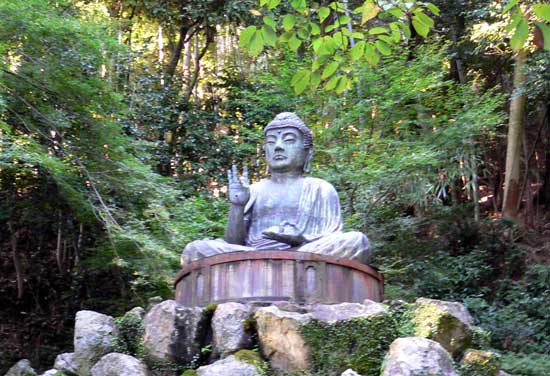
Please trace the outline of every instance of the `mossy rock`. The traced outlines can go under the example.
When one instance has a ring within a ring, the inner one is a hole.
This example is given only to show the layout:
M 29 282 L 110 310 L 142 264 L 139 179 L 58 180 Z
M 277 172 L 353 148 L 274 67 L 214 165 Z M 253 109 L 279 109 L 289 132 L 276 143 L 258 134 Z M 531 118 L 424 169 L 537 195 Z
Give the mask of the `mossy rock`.
M 473 335 L 473 328 L 470 324 L 471 318 L 464 307 L 459 303 L 447 302 L 422 298 L 417 300 L 411 316 L 411 320 L 415 327 L 415 336 L 431 339 L 441 344 L 452 356 L 456 356 L 463 351 L 471 346 Z
M 262 360 L 258 352 L 257 351 L 242 349 L 244 350 L 240 350 L 234 354 L 235 358 L 240 361 L 246 363 L 250 364 L 255 365 L 261 362 L 262 362 Z
M 467 350 L 464 355 L 460 367 L 460 374 L 464 376 L 497 376 L 501 367 L 500 357 L 495 352 L 476 350 Z
M 179 376 L 197 376 L 197 374 L 196 370 L 189 369 L 185 371 Z
M 301 326 L 300 332 L 310 349 L 311 362 L 313 374 L 326 376 L 339 375 L 345 370 L 350 368 L 364 376 L 378 376 L 385 354 L 393 340 L 397 338 L 397 326 L 393 317 L 387 313 L 366 318 L 358 318 L 350 320 L 336 322 L 331 324 L 317 320 L 313 320 Z

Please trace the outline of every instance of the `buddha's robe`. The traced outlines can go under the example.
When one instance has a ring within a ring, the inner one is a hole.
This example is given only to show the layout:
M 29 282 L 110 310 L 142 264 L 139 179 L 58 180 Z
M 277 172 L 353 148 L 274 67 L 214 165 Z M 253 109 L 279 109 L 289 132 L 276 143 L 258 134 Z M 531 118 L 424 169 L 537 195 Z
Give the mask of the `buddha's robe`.
M 230 244 L 221 239 L 193 241 L 186 246 L 181 257 L 182 265 L 203 258 L 226 252 L 267 250 L 280 250 L 291 249 L 290 245 L 267 238 L 261 233 L 272 226 L 278 226 L 285 221 L 294 224 L 302 233 L 307 242 L 292 250 L 321 254 L 367 262 L 370 254 L 369 242 L 366 236 L 359 232 L 342 232 L 343 226 L 338 196 L 335 189 L 330 183 L 318 178 L 306 177 L 303 181 L 297 202 L 292 202 L 292 195 L 286 200 L 273 200 L 267 187 L 268 183 L 265 179 L 250 186 L 251 197 L 244 209 L 244 218 L 247 229 L 247 234 L 244 245 Z

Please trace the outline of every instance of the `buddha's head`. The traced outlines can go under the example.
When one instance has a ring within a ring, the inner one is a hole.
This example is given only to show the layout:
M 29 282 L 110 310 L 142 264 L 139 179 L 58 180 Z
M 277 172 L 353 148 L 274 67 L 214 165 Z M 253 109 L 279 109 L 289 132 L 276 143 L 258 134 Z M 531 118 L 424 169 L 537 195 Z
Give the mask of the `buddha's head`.
M 313 139 L 311 130 L 305 124 L 296 114 L 288 112 L 284 112 L 277 115 L 264 129 L 265 138 L 264 149 L 266 156 L 268 167 L 271 172 L 309 172 L 311 159 L 313 155 Z

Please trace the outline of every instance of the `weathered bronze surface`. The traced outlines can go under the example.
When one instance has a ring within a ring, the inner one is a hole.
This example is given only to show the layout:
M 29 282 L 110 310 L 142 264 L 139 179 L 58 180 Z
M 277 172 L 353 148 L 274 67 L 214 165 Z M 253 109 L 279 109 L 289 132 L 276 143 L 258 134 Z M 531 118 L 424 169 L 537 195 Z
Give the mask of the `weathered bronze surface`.
M 360 232 L 343 232 L 343 224 L 338 196 L 333 186 L 322 179 L 302 176 L 304 172 L 308 172 L 313 152 L 313 140 L 311 132 L 298 116 L 292 113 L 281 113 L 264 128 L 265 138 L 264 149 L 269 169 L 269 177 L 249 186 L 247 168 L 243 168 L 243 174 L 239 177 L 235 164 L 228 172 L 229 189 L 228 194 L 231 205 L 228 223 L 224 239 L 208 240 L 200 240 L 189 243 L 183 251 L 181 259 L 182 266 L 199 259 L 228 252 L 264 250 L 283 250 L 293 247 L 302 252 L 321 254 L 367 262 L 370 254 L 368 238 Z
M 198 260 L 183 267 L 176 277 L 176 301 L 185 306 L 204 306 L 210 303 L 220 303 L 228 301 L 287 301 L 300 304 L 354 302 L 362 302 L 366 299 L 380 302 L 383 298 L 383 276 L 371 267 L 356 261 L 290 250 L 276 251 L 259 251 L 226 253 Z

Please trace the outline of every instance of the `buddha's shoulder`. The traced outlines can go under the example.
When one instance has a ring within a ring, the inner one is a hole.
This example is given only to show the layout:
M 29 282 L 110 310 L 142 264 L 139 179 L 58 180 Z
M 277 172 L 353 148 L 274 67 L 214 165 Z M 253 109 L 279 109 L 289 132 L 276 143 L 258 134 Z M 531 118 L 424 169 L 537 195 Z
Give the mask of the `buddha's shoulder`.
M 327 181 L 323 179 L 312 177 L 306 177 L 304 181 L 304 184 L 308 185 L 313 188 L 322 190 L 323 191 L 332 192 L 336 192 L 336 191 L 333 185 Z

